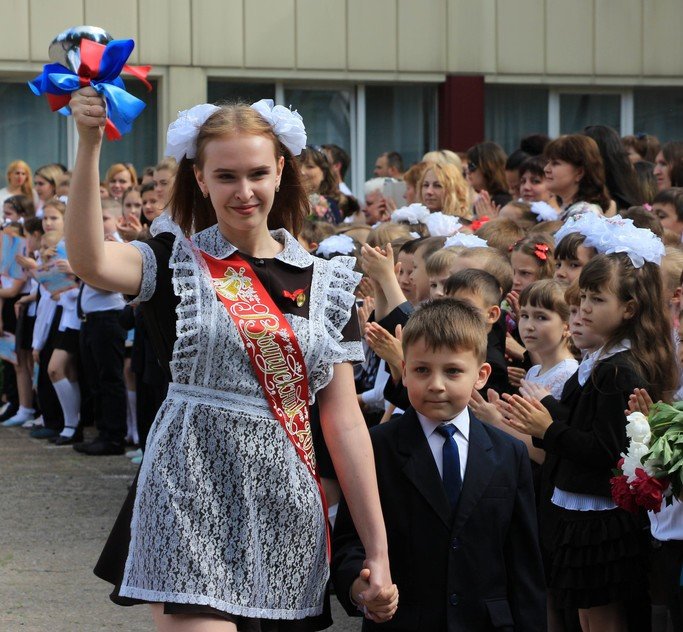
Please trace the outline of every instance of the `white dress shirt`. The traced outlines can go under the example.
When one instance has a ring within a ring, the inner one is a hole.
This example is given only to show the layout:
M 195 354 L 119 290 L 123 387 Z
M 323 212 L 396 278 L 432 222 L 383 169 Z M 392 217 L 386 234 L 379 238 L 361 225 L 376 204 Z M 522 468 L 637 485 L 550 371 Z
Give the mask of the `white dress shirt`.
M 417 415 L 432 453 L 440 475 L 443 479 L 443 446 L 446 439 L 435 430 L 443 423 L 453 424 L 458 431 L 452 435 L 458 448 L 460 467 L 461 480 L 464 481 L 468 452 L 470 421 L 469 410 L 466 408 L 453 419 L 448 421 L 434 421 L 426 417 L 418 412 Z

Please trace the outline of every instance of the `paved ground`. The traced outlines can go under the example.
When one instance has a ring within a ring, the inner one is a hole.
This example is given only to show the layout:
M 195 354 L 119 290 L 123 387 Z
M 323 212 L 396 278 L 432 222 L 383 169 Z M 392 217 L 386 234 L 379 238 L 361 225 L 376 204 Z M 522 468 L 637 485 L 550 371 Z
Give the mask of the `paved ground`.
M 153 629 L 145 606 L 126 608 L 114 606 L 108 599 L 108 585 L 95 577 L 91 570 L 98 556 L 135 472 L 135 467 L 124 457 L 85 457 L 68 447 L 60 448 L 28 437 L 28 431 L 18 428 L 8 429 L 0 428 L 0 629 L 4 632 L 146 632 Z M 334 632 L 357 632 L 360 628 L 360 620 L 347 618 L 333 597 Z

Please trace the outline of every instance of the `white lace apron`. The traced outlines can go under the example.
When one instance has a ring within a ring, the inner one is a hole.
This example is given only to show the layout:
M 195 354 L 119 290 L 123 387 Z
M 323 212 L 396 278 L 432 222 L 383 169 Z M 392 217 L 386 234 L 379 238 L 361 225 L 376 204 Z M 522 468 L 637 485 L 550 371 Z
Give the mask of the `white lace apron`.
M 277 420 L 272 415 L 232 321 L 217 298 L 198 248 L 219 259 L 235 251 L 214 226 L 186 240 L 168 218 L 161 216 L 153 227 L 154 234 L 172 231 L 177 235 L 170 260 L 175 294 L 181 299 L 177 309 L 177 335 L 171 366 L 173 381 L 151 429 L 140 473 L 131 526 L 131 540 L 120 595 L 147 601 L 201 604 L 241 616 L 276 619 L 297 619 L 320 614 L 328 573 L 325 520 L 316 483 Z M 314 266 L 310 292 L 309 319 L 286 314 L 304 353 L 312 395 L 331 380 L 333 363 L 363 359 L 360 342 L 343 342 L 341 332 L 351 312 L 358 275 L 352 271 L 353 259 L 341 256 L 329 262 L 313 258 L 283 229 L 272 234 L 286 246 L 277 258 L 297 267 Z M 149 245 L 136 244 L 143 256 L 143 284 L 138 302 L 150 299 L 155 289 L 156 261 Z

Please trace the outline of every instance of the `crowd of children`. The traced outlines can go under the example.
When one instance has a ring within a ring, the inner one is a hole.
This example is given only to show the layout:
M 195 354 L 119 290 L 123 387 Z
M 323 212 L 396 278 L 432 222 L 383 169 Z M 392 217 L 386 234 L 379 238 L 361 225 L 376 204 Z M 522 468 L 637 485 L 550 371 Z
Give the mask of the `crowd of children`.
M 634 392 L 670 402 L 683 394 L 681 354 L 676 352 L 683 285 L 683 189 L 675 185 L 676 165 L 664 165 L 658 193 L 635 200 L 629 191 L 608 188 L 601 146 L 588 135 L 575 134 L 544 143 L 536 155 L 524 155 L 510 170 L 487 142 L 468 152 L 465 169 L 452 151 L 410 169 L 409 205 L 397 210 L 375 178 L 365 185 L 366 208 L 361 210 L 339 174 L 333 146 L 306 149 L 301 160 L 313 210 L 297 239 L 317 257 L 355 256 L 363 278 L 357 293 L 357 312 L 364 335 L 365 359 L 355 370 L 357 397 L 371 431 L 393 576 L 401 596 L 396 616 L 383 627 L 399 630 L 683 630 L 680 574 L 683 557 L 683 511 L 677 498 L 654 514 L 633 515 L 616 506 L 609 489 L 612 471 L 627 446 L 626 417 Z M 131 457 L 140 463 L 147 434 L 166 392 L 170 378 L 157 359 L 140 310 L 120 295 L 83 284 L 72 274 L 62 237 L 69 174 L 50 164 L 36 171 L 36 200 L 30 190 L 5 198 L 2 246 L 3 426 L 24 426 L 36 437 L 92 455 L 121 454 L 132 444 Z M 169 203 L 176 165 L 165 159 L 139 181 L 131 164 L 112 165 L 101 188 L 105 240 L 146 240 L 151 223 Z M 374 630 L 386 604 L 363 602 L 367 578 L 362 547 L 337 484 L 313 408 L 314 441 L 334 531 L 333 576 L 337 595 L 349 613 L 365 612 L 364 629 Z M 96 440 L 83 442 L 83 425 L 96 424 Z M 7 172 L 23 169 L 19 160 Z

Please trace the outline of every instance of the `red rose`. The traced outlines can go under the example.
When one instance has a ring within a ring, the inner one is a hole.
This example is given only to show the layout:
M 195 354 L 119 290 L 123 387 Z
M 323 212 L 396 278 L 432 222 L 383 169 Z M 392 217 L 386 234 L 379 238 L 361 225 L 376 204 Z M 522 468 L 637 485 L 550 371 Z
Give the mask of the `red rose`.
M 621 508 L 632 513 L 637 513 L 638 509 L 635 496 L 631 490 L 625 475 L 621 475 L 610 478 L 612 497 L 615 503 Z
M 669 485 L 668 480 L 658 479 L 650 476 L 641 468 L 635 468 L 636 479 L 631 483 L 635 496 L 635 501 L 638 505 L 656 513 L 661 509 L 663 493 Z
M 623 470 L 624 459 L 622 456 L 617 463 L 617 467 L 619 470 Z

